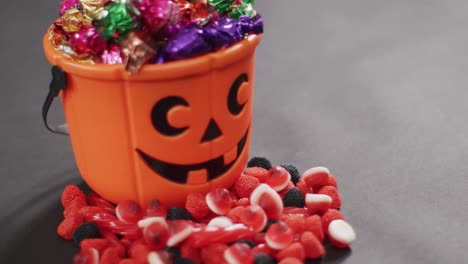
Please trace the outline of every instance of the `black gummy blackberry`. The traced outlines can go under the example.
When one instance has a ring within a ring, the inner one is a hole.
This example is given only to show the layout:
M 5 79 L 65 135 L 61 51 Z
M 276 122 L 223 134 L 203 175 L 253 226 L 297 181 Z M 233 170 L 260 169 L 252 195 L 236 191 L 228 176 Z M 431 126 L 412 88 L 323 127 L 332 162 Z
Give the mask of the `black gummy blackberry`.
M 179 258 L 181 253 L 180 254 L 180 249 L 176 247 L 169 247 L 165 248 L 165 251 L 169 253 L 174 258 Z
M 176 264 L 193 264 L 195 263 L 191 260 L 186 258 L 178 257 L 179 258 L 175 258 L 173 263 Z
M 182 208 L 176 207 L 172 207 L 168 210 L 166 218 L 168 220 L 192 220 L 192 217 L 190 213 L 186 210 Z
M 296 185 L 299 180 L 301 177 L 301 176 L 298 170 L 294 165 L 290 164 L 282 164 L 281 167 L 282 167 L 288 171 L 291 176 L 291 181 Z
M 257 255 L 254 258 L 254 264 L 275 264 L 276 262 L 272 257 L 266 254 L 262 253 Z
M 100 236 L 99 230 L 97 225 L 93 222 L 86 222 L 77 228 L 73 234 L 73 242 L 75 246 L 79 247 L 82 240 L 90 238 L 99 238 Z
M 305 207 L 304 198 L 302 195 L 302 194 L 298 188 L 293 188 L 288 191 L 285 194 L 283 198 L 283 203 L 284 207 L 297 207 L 301 208 Z
M 267 158 L 263 157 L 254 157 L 250 159 L 247 164 L 247 167 L 260 167 L 268 170 L 271 169 L 272 165 L 270 161 Z

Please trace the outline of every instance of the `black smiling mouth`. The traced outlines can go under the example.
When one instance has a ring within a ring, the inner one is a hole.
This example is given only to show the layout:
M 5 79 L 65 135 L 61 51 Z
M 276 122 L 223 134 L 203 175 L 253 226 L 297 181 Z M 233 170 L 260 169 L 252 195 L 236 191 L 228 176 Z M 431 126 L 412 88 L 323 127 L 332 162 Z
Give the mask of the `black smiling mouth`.
M 187 184 L 188 174 L 190 171 L 194 171 L 203 169 L 207 170 L 208 181 L 214 180 L 229 170 L 238 159 L 244 148 L 247 138 L 249 129 L 248 128 L 244 135 L 237 144 L 237 154 L 235 159 L 230 163 L 225 165 L 223 156 L 220 156 L 202 163 L 188 165 L 184 165 L 169 163 L 156 159 L 150 156 L 141 150 L 136 148 L 136 150 L 148 166 L 156 173 L 162 177 L 172 182 L 183 184 Z

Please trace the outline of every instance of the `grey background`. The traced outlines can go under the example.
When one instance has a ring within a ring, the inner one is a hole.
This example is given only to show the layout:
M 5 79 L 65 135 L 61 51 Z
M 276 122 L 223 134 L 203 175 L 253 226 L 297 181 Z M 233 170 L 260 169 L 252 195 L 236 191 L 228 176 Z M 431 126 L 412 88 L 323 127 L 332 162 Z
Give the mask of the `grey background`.
M 258 0 L 257 8 L 265 18 L 266 34 L 258 51 L 252 155 L 265 155 L 275 163 L 292 162 L 302 171 L 316 165 L 328 166 L 338 178 L 344 214 L 357 231 L 358 238 L 351 251 L 333 252 L 325 259 L 324 263 L 464 263 L 468 244 L 466 224 L 468 220 L 467 195 L 468 125 L 466 121 L 468 88 L 468 5 L 466 1 L 404 0 L 384 1 L 366 0 L 344 1 L 318 0 L 272 1 Z M 0 115 L 2 146 L 0 150 L 0 251 L 0 263 L 70 263 L 76 249 L 55 236 L 55 229 L 60 220 L 59 194 L 66 184 L 81 182 L 73 158 L 73 154 L 68 138 L 47 133 L 41 122 L 40 109 L 50 78 L 50 67 L 42 54 L 41 39 L 48 26 L 57 17 L 59 1 L 3 1 L 0 10 L 0 26 L 2 34 L 0 45 L 1 80 Z M 58 123 L 62 118 L 60 106 L 55 106 L 50 119 Z

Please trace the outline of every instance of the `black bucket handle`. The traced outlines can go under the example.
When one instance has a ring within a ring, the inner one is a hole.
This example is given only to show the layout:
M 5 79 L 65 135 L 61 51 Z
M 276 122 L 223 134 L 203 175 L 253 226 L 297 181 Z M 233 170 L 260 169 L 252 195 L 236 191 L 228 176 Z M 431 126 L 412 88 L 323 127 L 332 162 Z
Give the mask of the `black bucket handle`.
M 61 90 L 65 89 L 67 85 L 67 77 L 65 72 L 61 68 L 57 66 L 53 66 L 51 70 L 52 74 L 52 80 L 49 86 L 49 91 L 45 100 L 43 104 L 42 111 L 42 117 L 45 127 L 50 131 L 57 134 L 64 135 L 69 135 L 68 127 L 67 124 L 64 124 L 56 126 L 49 126 L 47 119 L 48 113 L 53 102 L 55 98 Z

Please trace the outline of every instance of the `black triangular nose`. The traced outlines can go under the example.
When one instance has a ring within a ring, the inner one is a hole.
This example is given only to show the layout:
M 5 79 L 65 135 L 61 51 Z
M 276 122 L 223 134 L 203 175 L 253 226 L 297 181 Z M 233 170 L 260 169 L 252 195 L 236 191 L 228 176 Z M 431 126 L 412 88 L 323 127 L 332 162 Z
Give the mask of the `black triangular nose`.
M 219 127 L 214 120 L 215 119 L 211 119 L 205 132 L 201 140 L 201 142 L 206 142 L 211 141 L 217 138 L 222 135 L 222 133 Z

